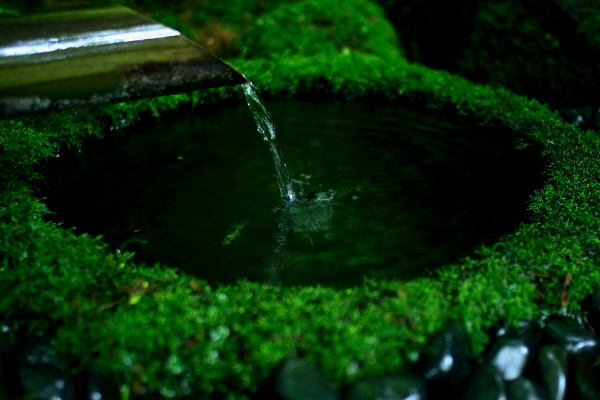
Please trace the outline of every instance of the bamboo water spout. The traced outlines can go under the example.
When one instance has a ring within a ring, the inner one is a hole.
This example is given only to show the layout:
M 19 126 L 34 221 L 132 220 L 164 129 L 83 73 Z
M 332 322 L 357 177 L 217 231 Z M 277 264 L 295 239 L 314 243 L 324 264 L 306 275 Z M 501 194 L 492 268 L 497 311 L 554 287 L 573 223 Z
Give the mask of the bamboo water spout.
M 140 98 L 243 83 L 247 81 L 245 77 L 201 47 L 184 37 L 177 31 L 140 15 L 122 5 L 101 8 L 61 11 L 21 17 L 0 17 L 0 118 L 12 117 L 27 114 L 104 104 Z

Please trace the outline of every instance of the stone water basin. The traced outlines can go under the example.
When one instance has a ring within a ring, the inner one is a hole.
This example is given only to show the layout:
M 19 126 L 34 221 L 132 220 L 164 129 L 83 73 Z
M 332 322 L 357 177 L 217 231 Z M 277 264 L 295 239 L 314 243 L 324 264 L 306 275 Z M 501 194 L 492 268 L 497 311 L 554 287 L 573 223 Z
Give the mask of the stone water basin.
M 542 185 L 538 148 L 516 137 L 510 129 L 459 115 L 451 109 L 418 109 L 394 103 L 280 101 L 267 104 L 277 125 L 278 140 L 300 200 L 290 205 L 280 198 L 268 147 L 256 132 L 248 109 L 242 104 L 213 107 L 207 106 L 194 114 L 177 114 L 157 122 L 145 121 L 120 133 L 86 141 L 78 151 L 65 151 L 45 166 L 46 180 L 41 188 L 55 219 L 82 232 L 102 236 L 115 250 L 135 252 L 135 260 L 172 266 L 213 282 L 227 283 L 242 279 L 286 285 L 322 284 L 338 287 L 356 285 L 366 278 L 406 280 L 429 273 L 433 269 L 471 254 L 478 245 L 490 244 L 528 219 L 527 205 L 531 192 Z

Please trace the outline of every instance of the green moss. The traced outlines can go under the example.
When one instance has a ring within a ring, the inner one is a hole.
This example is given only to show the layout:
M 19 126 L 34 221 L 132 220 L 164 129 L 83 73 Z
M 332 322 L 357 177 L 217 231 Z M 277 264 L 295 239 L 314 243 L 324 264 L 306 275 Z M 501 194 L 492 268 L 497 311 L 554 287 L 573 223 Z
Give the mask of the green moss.
M 568 272 L 573 276 L 568 311 L 578 310 L 578 303 L 600 280 L 600 275 L 595 268 L 599 246 L 597 166 L 592 162 L 599 146 L 593 134 L 567 126 L 543 106 L 502 89 L 479 86 L 452 75 L 403 62 L 392 65 L 375 56 L 354 53 L 325 57 L 293 57 L 277 60 L 238 61 L 236 65 L 272 96 L 297 96 L 316 91 L 340 98 L 360 98 L 374 93 L 401 101 L 410 99 L 439 106 L 447 104 L 480 118 L 517 128 L 519 136 L 539 142 L 547 165 L 547 185 L 532 197 L 533 220 L 492 246 L 480 248 L 476 256 L 443 268 L 434 276 L 407 282 L 368 281 L 357 287 L 341 291 L 320 287 L 276 287 L 247 282 L 216 288 L 166 269 L 133 265 L 124 255 L 111 254 L 99 240 L 67 231 L 43 220 L 44 206 L 27 191 L 5 190 L 2 213 L 3 289 L 17 288 L 1 302 L 6 322 L 29 323 L 32 330 L 43 331 L 56 326 L 56 343 L 60 352 L 72 358 L 73 365 L 95 363 L 113 372 L 123 380 L 165 395 L 215 391 L 242 394 L 256 389 L 283 356 L 300 353 L 340 385 L 365 375 L 406 368 L 418 355 L 427 338 L 449 320 L 462 321 L 471 337 L 472 355 L 480 354 L 488 341 L 487 330 L 503 322 L 514 323 L 522 318 L 539 318 L 543 311 L 560 311 L 563 284 Z M 136 120 L 140 114 L 154 115 L 201 98 L 238 95 L 234 87 L 187 96 L 175 96 L 105 107 L 89 113 L 96 118 L 103 114 L 105 121 Z M 84 117 L 79 123 L 72 112 L 52 116 L 52 129 L 33 120 L 1 122 L 18 134 L 29 131 L 27 143 L 36 143 L 43 149 L 52 149 L 52 141 L 75 141 L 68 132 L 86 125 Z M 28 144 L 13 144 L 11 157 L 28 159 Z M 51 150 L 43 150 L 39 159 L 51 155 Z M 52 132 L 64 131 L 67 135 L 62 139 Z
M 244 398 L 261 384 L 283 357 L 297 353 L 319 368 L 339 386 L 363 376 L 409 368 L 430 335 L 451 320 L 466 326 L 474 358 L 484 352 L 490 328 L 503 324 L 515 324 L 522 318 L 537 319 L 549 312 L 576 312 L 582 299 L 600 282 L 599 264 L 600 250 L 600 193 L 597 134 L 570 127 L 539 102 L 518 96 L 503 88 L 477 85 L 459 77 L 407 62 L 400 55 L 349 47 L 348 51 L 335 47 L 323 52 L 297 51 L 284 57 L 229 60 L 258 86 L 267 98 L 312 96 L 356 100 L 377 98 L 465 112 L 477 121 L 512 127 L 518 145 L 538 144 L 546 178 L 544 187 L 531 195 L 530 208 L 533 216 L 518 229 L 456 264 L 444 266 L 432 275 L 408 282 L 370 281 L 343 291 L 325 287 L 279 287 L 244 281 L 216 288 L 164 266 L 148 266 L 133 264 L 129 254 L 112 253 L 102 241 L 46 221 L 43 199 L 37 199 L 30 184 L 37 165 L 64 146 L 78 146 L 84 136 L 105 135 L 146 118 L 157 118 L 173 110 L 189 110 L 209 102 L 241 100 L 241 89 L 232 87 L 36 117 L 0 121 L 0 163 L 0 291 L 6 294 L 0 301 L 2 323 L 27 327 L 31 333 L 54 333 L 55 347 L 74 369 L 96 365 L 110 372 L 135 394 L 143 390 L 169 397 L 202 392 L 223 392 L 227 398 Z M 319 7 L 313 2 L 297 2 L 266 15 L 286 17 L 302 7 Z M 571 276 L 568 302 L 563 305 L 566 276 Z
M 482 82 L 507 86 L 513 90 L 559 105 L 580 104 L 596 100 L 595 71 L 600 49 L 595 21 L 600 17 L 596 5 L 581 10 L 581 23 L 577 23 L 574 19 L 556 5 L 543 1 L 535 0 L 527 2 L 508 0 L 497 2 L 483 2 L 473 18 L 473 26 L 468 45 L 457 59 L 457 72 Z
M 376 55 L 386 58 L 392 58 L 400 56 L 400 48 L 395 32 L 385 17 L 382 9 L 372 2 L 360 0 L 353 0 L 340 7 L 337 0 L 307 0 L 292 4 L 284 4 L 256 18 L 250 30 L 243 38 L 242 58 L 264 58 L 269 59 L 301 55 L 305 56 L 353 51 Z
M 600 18 L 600 11 L 596 0 L 569 1 L 529 0 L 525 1 L 509 0 L 496 1 L 492 0 L 445 2 L 434 0 L 376 0 L 384 6 L 397 31 L 408 58 L 437 69 L 445 69 L 481 83 L 506 86 L 512 90 L 558 107 L 593 105 L 598 103 L 595 73 L 600 59 L 600 33 L 598 29 Z
M 578 32 L 584 35 L 592 46 L 596 49 L 600 51 L 600 12 L 595 1 L 591 0 L 582 0 L 576 8 L 575 11 L 577 14 L 579 21 L 578 28 Z
M 14 8 L 10 6 L 0 6 L 0 16 L 5 15 L 19 15 L 19 13 L 16 8 Z

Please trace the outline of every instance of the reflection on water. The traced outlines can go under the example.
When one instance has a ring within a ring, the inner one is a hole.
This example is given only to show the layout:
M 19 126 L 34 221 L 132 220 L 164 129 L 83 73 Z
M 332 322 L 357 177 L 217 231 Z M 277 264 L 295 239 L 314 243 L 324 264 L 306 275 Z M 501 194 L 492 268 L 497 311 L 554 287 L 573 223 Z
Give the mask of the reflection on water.
M 512 132 L 502 128 L 480 127 L 467 120 L 445 116 L 441 112 L 410 110 L 391 104 L 281 102 L 268 105 L 278 126 L 278 140 L 285 153 L 297 198 L 295 202 L 282 202 L 270 152 L 256 134 L 252 118 L 245 105 L 204 109 L 203 113 L 170 120 L 85 144 L 82 152 L 67 153 L 47 165 L 47 188 L 43 189 L 55 219 L 93 234 L 102 234 L 112 247 L 135 251 L 138 261 L 174 266 L 213 282 L 229 282 L 244 279 L 290 285 L 319 283 L 336 286 L 355 285 L 365 277 L 407 280 L 471 253 L 475 247 L 512 230 L 527 218 L 526 208 L 530 193 L 539 185 L 538 155 L 532 146 L 513 143 Z

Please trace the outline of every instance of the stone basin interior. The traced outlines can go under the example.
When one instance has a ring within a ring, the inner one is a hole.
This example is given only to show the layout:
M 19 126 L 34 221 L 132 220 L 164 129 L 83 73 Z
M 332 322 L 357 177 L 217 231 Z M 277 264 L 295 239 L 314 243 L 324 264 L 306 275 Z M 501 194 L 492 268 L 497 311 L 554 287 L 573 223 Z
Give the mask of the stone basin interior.
M 66 150 L 43 166 L 44 180 L 38 186 L 52 213 L 48 217 L 80 231 L 102 236 L 114 250 L 135 252 L 134 261 L 172 266 L 214 283 L 228 283 L 241 279 L 284 285 L 324 285 L 343 287 L 359 284 L 364 278 L 409 280 L 473 253 L 478 246 L 491 243 L 528 220 L 527 206 L 531 193 L 543 183 L 539 151 L 534 144 L 525 142 L 508 128 L 487 125 L 447 110 L 417 108 L 390 103 L 359 102 L 278 101 L 267 104 L 275 120 L 279 143 L 301 201 L 287 205 L 280 197 L 269 150 L 257 131 L 245 103 L 202 107 L 198 112 L 175 115 L 155 123 L 146 121 L 123 131 L 107 133 L 103 139 L 88 139 L 79 150 Z

